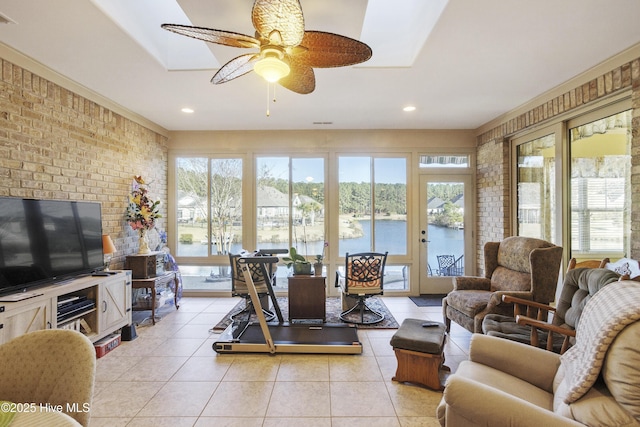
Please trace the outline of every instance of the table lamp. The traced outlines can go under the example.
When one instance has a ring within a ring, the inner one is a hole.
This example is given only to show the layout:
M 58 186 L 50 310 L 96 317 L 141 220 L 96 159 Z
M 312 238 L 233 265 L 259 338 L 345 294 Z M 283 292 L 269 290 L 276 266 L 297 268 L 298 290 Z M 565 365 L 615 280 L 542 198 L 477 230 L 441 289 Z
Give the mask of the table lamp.
M 112 256 L 112 254 L 117 251 L 115 246 L 110 236 L 111 235 L 102 235 L 102 242 L 104 258 L 105 271 L 109 271 L 109 267 Z

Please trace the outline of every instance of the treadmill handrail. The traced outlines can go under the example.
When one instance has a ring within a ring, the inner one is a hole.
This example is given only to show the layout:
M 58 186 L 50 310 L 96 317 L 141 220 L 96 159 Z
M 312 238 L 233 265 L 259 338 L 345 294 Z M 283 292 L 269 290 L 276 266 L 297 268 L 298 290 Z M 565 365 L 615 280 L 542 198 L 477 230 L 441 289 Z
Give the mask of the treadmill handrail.
M 285 254 L 289 252 L 289 250 L 287 249 L 277 249 L 273 248 L 275 249 L 257 249 L 256 253 L 264 256 L 265 255 Z
M 276 348 L 269 330 L 259 297 L 250 271 L 246 263 L 241 263 L 245 265 L 241 267 L 254 308 L 264 337 L 269 350 L 272 354 L 276 352 Z M 270 278 L 266 277 L 265 278 L 268 284 L 270 282 Z M 265 258 L 263 257 L 252 257 L 255 258 Z M 252 258 L 251 256 L 246 258 Z
M 278 263 L 279 259 L 278 257 L 262 256 L 257 256 L 242 256 L 238 258 L 238 263 L 246 268 L 248 263 L 260 265 L 262 272 L 274 310 L 279 323 L 284 323 L 284 318 L 273 289 L 273 285 L 270 274 L 268 273 L 266 264 Z M 256 305 L 252 298 L 253 306 L 261 309 L 261 305 Z M 251 283 L 255 290 L 255 286 L 252 279 Z M 245 278 L 248 287 L 249 284 Z
M 267 264 L 280 262 L 278 257 L 268 256 L 242 256 L 238 259 L 240 263 L 249 263 L 249 262 L 257 264 Z

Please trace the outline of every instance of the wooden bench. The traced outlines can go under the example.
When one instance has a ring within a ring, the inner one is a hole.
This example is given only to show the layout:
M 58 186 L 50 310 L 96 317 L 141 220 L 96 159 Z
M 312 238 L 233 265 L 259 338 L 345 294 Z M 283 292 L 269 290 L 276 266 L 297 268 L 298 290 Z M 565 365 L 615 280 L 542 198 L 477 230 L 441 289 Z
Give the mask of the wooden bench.
M 440 379 L 440 370 L 449 371 L 448 367 L 444 366 L 445 325 L 441 323 L 418 319 L 408 319 L 404 320 L 399 328 L 390 341 L 395 353 L 397 361 L 397 369 L 393 381 L 414 383 L 422 385 L 434 390 L 443 390 L 443 385 Z M 426 324 L 434 326 L 422 326 Z

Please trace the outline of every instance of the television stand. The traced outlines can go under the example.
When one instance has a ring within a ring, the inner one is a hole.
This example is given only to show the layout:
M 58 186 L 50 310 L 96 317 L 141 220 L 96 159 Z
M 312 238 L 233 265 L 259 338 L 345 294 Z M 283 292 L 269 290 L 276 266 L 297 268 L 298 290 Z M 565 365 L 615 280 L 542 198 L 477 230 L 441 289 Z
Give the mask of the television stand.
M 29 292 L 25 291 L 25 292 L 16 293 L 3 296 L 0 296 L 0 302 L 15 302 L 43 295 L 42 293 L 38 292 Z
M 42 329 L 64 328 L 78 330 L 83 333 L 93 342 L 97 341 L 119 329 L 131 324 L 131 273 L 127 271 L 120 271 L 108 276 L 85 276 L 41 287 L 36 290 L 13 294 L 0 298 L 0 344 L 26 333 Z M 86 304 L 79 304 L 72 314 L 59 314 L 58 306 L 73 300 L 87 300 Z M 35 294 L 25 299 L 21 298 L 29 294 Z

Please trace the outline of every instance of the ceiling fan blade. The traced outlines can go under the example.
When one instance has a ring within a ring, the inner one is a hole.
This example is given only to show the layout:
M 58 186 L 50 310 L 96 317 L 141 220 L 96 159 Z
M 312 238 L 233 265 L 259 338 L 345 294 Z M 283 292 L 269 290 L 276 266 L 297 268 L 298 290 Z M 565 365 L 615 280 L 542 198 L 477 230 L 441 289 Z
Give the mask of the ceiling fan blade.
M 298 45 L 302 41 L 304 34 L 304 19 L 301 6 L 299 0 L 256 0 L 252 9 L 252 20 L 254 27 L 263 39 L 268 40 L 273 31 L 279 32 L 284 47 L 290 47 Z
M 243 48 L 260 48 L 260 42 L 253 37 L 247 35 L 226 31 L 207 28 L 173 24 L 162 24 L 161 27 L 166 30 L 182 35 L 209 42 L 227 46 Z
M 318 31 L 306 31 L 302 41 L 300 47 L 305 49 L 296 49 L 293 54 L 297 60 L 312 67 L 323 68 L 347 66 L 367 61 L 372 55 L 372 51 L 370 47 L 364 43 L 354 39 L 336 34 Z
M 211 80 L 211 83 L 216 84 L 220 84 L 225 83 L 239 77 L 252 71 L 254 63 L 259 59 L 259 55 L 255 54 L 246 54 L 237 57 L 231 60 L 221 67 Z
M 290 74 L 278 81 L 280 85 L 294 92 L 301 94 L 308 94 L 314 91 L 315 87 L 315 73 L 311 67 L 298 61 L 294 58 L 288 58 L 290 69 Z

